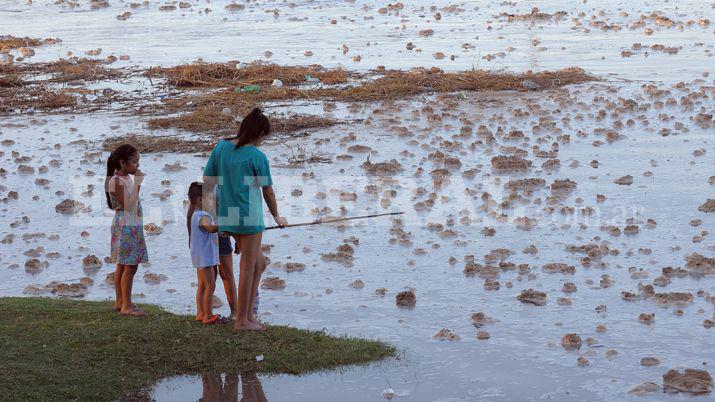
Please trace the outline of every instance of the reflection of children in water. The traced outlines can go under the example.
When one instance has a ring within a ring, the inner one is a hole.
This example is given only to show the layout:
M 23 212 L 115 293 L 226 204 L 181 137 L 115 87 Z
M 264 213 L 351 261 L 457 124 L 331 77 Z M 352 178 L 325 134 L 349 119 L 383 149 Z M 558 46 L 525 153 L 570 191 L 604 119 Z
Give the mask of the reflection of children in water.
M 203 395 L 198 402 L 239 402 L 238 386 L 239 382 L 239 373 L 225 374 L 223 381 L 221 374 L 202 374 Z M 240 402 L 267 402 L 261 383 L 256 373 L 240 373 L 242 387 Z

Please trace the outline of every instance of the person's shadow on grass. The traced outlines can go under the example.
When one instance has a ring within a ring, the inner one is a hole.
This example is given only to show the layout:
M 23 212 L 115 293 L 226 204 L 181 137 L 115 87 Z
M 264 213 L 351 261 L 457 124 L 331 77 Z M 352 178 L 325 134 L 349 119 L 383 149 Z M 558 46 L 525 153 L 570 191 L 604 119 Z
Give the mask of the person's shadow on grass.
M 232 373 L 226 374 L 222 381 L 222 374 L 202 374 L 203 393 L 198 402 L 239 402 L 238 384 L 240 374 L 241 390 L 241 395 L 240 402 L 267 402 L 260 380 L 254 371 L 249 373 Z

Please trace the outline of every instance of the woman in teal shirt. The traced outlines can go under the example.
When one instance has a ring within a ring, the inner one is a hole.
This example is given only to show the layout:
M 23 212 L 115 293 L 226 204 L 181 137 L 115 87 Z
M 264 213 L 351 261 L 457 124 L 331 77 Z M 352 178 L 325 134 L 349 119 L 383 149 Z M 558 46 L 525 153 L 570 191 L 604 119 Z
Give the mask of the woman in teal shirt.
M 253 314 L 253 308 L 264 264 L 260 246 L 264 228 L 262 203 L 264 199 L 277 225 L 284 228 L 288 221 L 279 214 L 273 189 L 268 158 L 258 148 L 263 138 L 270 133 L 270 122 L 260 109 L 255 108 L 242 120 L 237 137 L 219 142 L 213 150 L 204 170 L 204 183 L 207 191 L 213 191 L 213 186 L 218 185 L 219 208 L 217 212 L 219 231 L 233 236 L 241 250 L 239 274 L 236 330 L 266 330 L 266 325 L 257 322 Z

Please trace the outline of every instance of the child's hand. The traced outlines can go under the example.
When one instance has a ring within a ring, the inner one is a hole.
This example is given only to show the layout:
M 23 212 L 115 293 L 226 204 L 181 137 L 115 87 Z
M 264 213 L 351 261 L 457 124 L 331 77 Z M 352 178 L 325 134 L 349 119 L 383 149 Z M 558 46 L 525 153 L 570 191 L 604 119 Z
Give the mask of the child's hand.
M 140 186 L 145 176 L 145 174 L 140 170 L 138 168 L 134 174 L 134 181 L 136 186 Z
M 282 228 L 288 225 L 288 222 L 286 218 L 279 216 L 278 216 L 274 219 L 277 225 Z

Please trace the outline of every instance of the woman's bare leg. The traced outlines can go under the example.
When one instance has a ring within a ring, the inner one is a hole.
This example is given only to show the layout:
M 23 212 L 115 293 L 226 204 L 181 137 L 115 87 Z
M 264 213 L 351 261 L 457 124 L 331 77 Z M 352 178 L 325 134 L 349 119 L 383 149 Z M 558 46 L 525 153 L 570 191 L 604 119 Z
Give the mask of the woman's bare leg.
M 239 269 L 239 277 L 237 301 L 238 312 L 234 330 L 264 330 L 261 326 L 254 322 L 249 321 L 248 316 L 251 305 L 251 301 L 253 288 L 254 274 L 256 266 L 256 261 L 259 255 L 261 255 L 260 248 L 262 232 L 254 234 L 237 236 L 240 243 L 241 255 Z
M 121 282 L 122 274 L 125 266 L 121 264 L 117 264 L 116 269 L 114 275 L 114 283 L 116 298 L 114 309 L 116 311 L 121 311 L 122 305 L 122 299 Z
M 228 302 L 230 307 L 232 319 L 236 319 L 237 314 L 236 309 L 236 285 L 233 267 L 233 262 L 232 253 L 224 256 L 219 256 L 219 274 L 221 277 Z
M 242 392 L 244 396 L 244 400 L 250 401 L 261 402 L 267 402 L 267 399 L 263 390 L 262 385 L 255 372 L 250 372 L 246 373 L 241 373 Z
M 202 380 L 203 390 L 202 397 L 199 401 L 220 401 L 221 381 L 220 374 L 202 374 Z
M 250 306 L 248 312 L 248 320 L 252 322 L 256 323 L 265 329 L 267 326 L 257 321 L 254 315 L 255 298 L 259 288 L 261 276 L 264 271 L 266 267 L 266 262 L 265 258 L 259 248 L 259 254 L 256 260 L 254 272 L 253 277 L 253 281 L 250 300 Z

